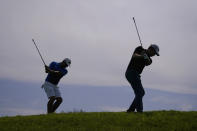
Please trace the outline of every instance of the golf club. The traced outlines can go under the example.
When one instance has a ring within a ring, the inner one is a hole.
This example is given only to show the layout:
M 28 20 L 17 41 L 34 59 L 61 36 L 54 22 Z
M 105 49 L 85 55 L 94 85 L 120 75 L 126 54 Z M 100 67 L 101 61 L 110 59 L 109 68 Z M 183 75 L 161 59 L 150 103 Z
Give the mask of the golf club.
M 142 46 L 141 38 L 140 37 L 137 26 L 135 20 L 134 16 L 133 19 L 136 29 L 138 36 L 141 46 Z
M 44 65 L 46 66 L 46 65 L 43 58 L 42 57 L 42 56 L 33 38 L 32 40 L 39 54 Z

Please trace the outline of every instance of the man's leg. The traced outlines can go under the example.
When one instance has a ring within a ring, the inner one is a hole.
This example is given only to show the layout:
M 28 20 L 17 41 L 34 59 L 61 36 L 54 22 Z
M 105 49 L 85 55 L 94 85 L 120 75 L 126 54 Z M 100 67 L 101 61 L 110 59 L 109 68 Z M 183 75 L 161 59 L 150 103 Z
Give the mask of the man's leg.
M 50 98 L 49 96 L 49 100 L 47 104 L 47 111 L 48 115 L 49 113 L 53 113 L 53 106 L 55 99 L 56 101 L 55 96 L 51 96 Z
M 137 101 L 136 99 L 137 103 L 136 106 L 137 112 L 143 112 L 143 104 L 142 99 L 145 94 L 145 92 L 142 86 L 140 87 L 139 88 L 139 89 L 136 95 L 136 97 Z
M 136 75 L 135 77 L 135 75 L 130 78 L 134 81 L 129 81 L 134 91 L 135 95 L 135 97 L 131 105 L 127 111 L 128 112 L 134 112 L 136 108 L 137 112 L 143 112 L 143 106 L 142 97 L 144 96 L 145 92 L 142 85 L 140 77 Z
M 135 97 L 131 105 L 127 111 L 128 112 L 134 112 L 135 110 L 135 108 L 138 112 L 142 112 L 143 111 L 143 107 L 142 98 L 144 95 L 144 90 L 140 87 L 136 85 L 134 85 L 132 86 L 135 94 Z
M 53 111 L 53 105 L 56 97 L 55 96 L 55 92 L 53 87 L 52 84 L 48 83 L 50 82 L 45 82 L 43 85 L 43 87 L 46 93 L 49 100 L 47 104 L 47 113 L 52 113 Z
M 135 97 L 132 103 L 127 111 L 128 112 L 134 112 L 136 108 L 137 103 L 136 98 L 137 97 Z
M 53 105 L 53 107 L 52 111 L 55 112 L 55 110 L 59 107 L 63 100 L 62 97 L 58 97 L 54 99 L 56 99 L 56 101 Z
M 137 88 L 136 90 L 137 86 L 137 83 L 135 82 L 137 77 L 135 73 L 136 72 L 126 72 L 125 77 L 126 75 L 126 78 L 130 84 L 135 94 L 135 99 L 134 97 L 133 101 L 130 106 L 128 110 L 126 111 L 129 112 L 134 112 L 136 108 L 137 104 L 136 93 Z

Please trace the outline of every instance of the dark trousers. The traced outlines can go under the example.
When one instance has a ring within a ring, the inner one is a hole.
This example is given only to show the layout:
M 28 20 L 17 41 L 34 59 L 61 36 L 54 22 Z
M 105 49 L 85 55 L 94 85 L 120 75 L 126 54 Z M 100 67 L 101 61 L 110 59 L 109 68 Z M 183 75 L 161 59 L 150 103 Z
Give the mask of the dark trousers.
M 134 112 L 136 109 L 138 113 L 139 112 L 143 112 L 143 104 L 142 99 L 145 94 L 145 92 L 141 82 L 140 75 L 134 70 L 129 70 L 131 71 L 127 71 L 125 75 L 126 77 L 126 78 L 132 87 L 134 91 L 135 97 L 132 103 L 127 111 L 130 112 Z

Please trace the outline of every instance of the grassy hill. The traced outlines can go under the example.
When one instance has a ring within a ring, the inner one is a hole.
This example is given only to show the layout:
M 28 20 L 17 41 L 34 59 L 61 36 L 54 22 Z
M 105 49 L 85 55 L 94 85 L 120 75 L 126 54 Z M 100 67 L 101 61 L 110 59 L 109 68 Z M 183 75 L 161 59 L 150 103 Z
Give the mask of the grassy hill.
M 75 131 L 98 131 L 102 130 L 107 131 L 132 131 L 130 130 L 137 131 L 176 131 L 182 130 L 189 131 L 197 131 L 197 112 L 190 112 L 168 111 L 155 111 L 153 112 L 144 112 L 143 114 L 135 113 L 130 113 L 130 114 L 123 112 L 103 112 L 91 113 L 93 112 L 87 113 L 65 113 L 45 115 L 24 116 L 8 117 L 0 117 L 0 131 L 68 131 L 66 130 Z

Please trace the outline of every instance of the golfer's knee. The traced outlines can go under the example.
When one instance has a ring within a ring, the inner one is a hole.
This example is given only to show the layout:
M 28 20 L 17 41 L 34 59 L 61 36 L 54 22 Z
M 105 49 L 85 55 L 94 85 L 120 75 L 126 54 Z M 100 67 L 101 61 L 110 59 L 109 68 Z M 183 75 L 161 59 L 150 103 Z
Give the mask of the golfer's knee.
M 138 94 L 137 92 L 136 97 L 141 98 L 145 95 L 145 92 L 141 92 L 139 93 Z
M 141 95 L 142 98 L 145 94 L 145 92 L 142 92 Z
M 49 104 L 53 104 L 53 103 L 55 100 L 55 96 L 53 96 L 49 97 L 48 105 Z
M 64 100 L 60 97 L 56 98 L 56 100 L 58 103 L 62 103 L 63 101 Z
M 142 92 L 142 98 L 145 94 L 145 91 Z

